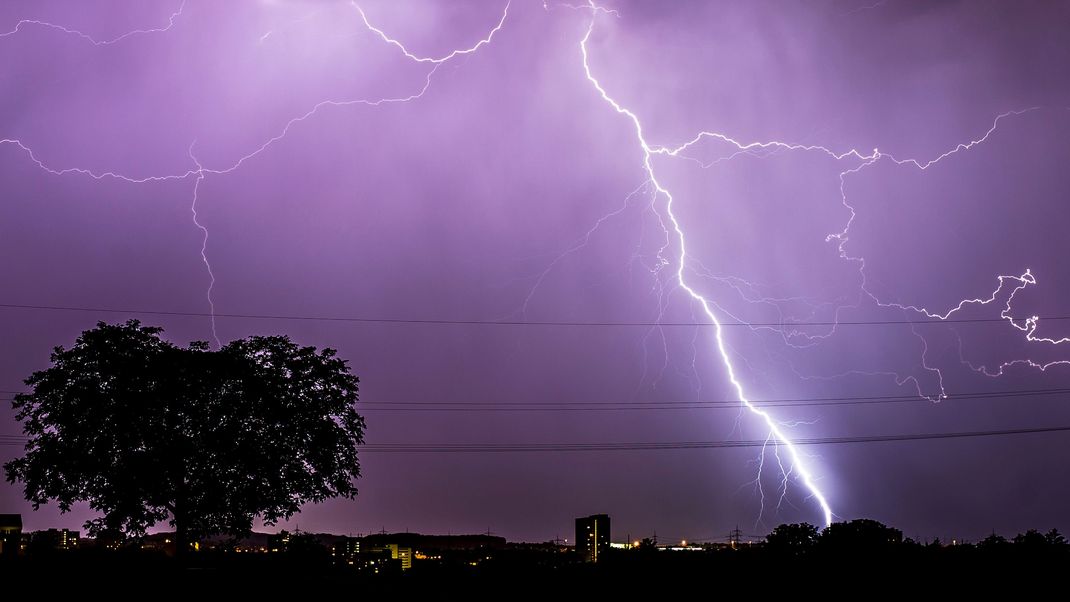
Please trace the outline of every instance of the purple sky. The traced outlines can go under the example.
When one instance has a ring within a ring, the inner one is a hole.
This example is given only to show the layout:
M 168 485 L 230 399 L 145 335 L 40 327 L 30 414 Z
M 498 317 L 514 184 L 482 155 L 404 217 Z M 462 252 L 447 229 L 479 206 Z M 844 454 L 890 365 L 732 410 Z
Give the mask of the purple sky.
M 750 400 L 918 396 L 901 402 L 767 408 L 786 437 L 803 438 L 981 431 L 1070 425 L 1070 408 L 1060 394 L 976 397 L 979 392 L 1070 388 L 1070 321 L 999 320 L 1014 289 L 1008 316 L 1066 316 L 1070 147 L 1070 4 L 1049 2 L 806 1 L 677 3 L 615 2 L 598 11 L 535 0 L 506 2 L 361 2 L 368 24 L 353 3 L 324 1 L 12 1 L 0 9 L 0 303 L 208 313 L 210 274 L 200 254 L 205 228 L 215 310 L 221 313 L 492 321 L 627 322 L 624 326 L 414 325 L 217 318 L 219 339 L 283 332 L 306 344 L 337 347 L 362 379 L 362 402 L 563 402 L 610 402 L 608 411 L 366 411 L 369 443 L 563 443 L 752 440 L 771 436 L 761 417 L 738 407 L 679 409 L 679 401 L 739 401 L 725 360 Z M 493 532 L 524 541 L 569 536 L 575 516 L 609 512 L 615 534 L 694 540 L 720 537 L 736 526 L 761 534 L 780 522 L 825 520 L 803 470 L 840 518 L 870 517 L 901 527 L 908 535 L 977 538 L 991 532 L 1069 526 L 1068 436 L 1053 434 L 803 447 L 799 464 L 780 446 L 787 495 L 774 451 L 754 448 L 574 453 L 364 454 L 359 498 L 308 507 L 288 524 L 323 531 Z M 48 351 L 112 314 L 0 308 L 0 391 L 20 391 L 22 377 L 47 366 Z M 28 529 L 80 525 L 91 512 L 30 511 L 18 486 L 2 483 L 0 512 L 22 512 Z M 208 317 L 140 316 L 178 342 L 214 339 Z M 724 322 L 848 322 L 838 327 L 725 326 L 723 357 L 699 298 Z M 19 434 L 5 392 L 0 395 L 0 434 Z M 685 289 L 678 280 L 682 232 L 686 240 Z M 620 410 L 632 402 L 649 402 L 655 409 Z M 2 461 L 18 455 L 19 447 L 3 446 Z

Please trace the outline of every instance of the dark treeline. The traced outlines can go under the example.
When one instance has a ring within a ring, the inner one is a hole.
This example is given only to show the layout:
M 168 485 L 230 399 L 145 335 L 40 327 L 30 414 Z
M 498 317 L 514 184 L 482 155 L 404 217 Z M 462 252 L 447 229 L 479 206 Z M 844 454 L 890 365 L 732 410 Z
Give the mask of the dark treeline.
M 634 546 L 606 549 L 597 564 L 584 564 L 573 548 L 555 543 L 508 543 L 498 536 L 428 536 L 410 533 L 378 534 L 360 538 L 308 533 L 262 535 L 258 548 L 248 540 L 224 539 L 194 543 L 183 559 L 166 533 L 102 545 L 99 541 L 83 540 L 77 549 L 58 549 L 40 545 L 28 545 L 15 557 L 0 558 L 0 565 L 28 568 L 76 568 L 138 567 L 145 570 L 204 569 L 221 573 L 274 572 L 287 569 L 343 579 L 397 579 L 444 578 L 580 576 L 735 571 L 781 566 L 800 568 L 825 565 L 909 565 L 943 569 L 958 566 L 1070 563 L 1070 545 L 1059 531 L 1028 530 L 1008 538 L 994 533 L 976 542 L 934 540 L 921 543 L 903 535 L 900 530 L 870 519 L 858 519 L 819 529 L 807 523 L 779 525 L 762 540 L 693 544 L 684 549 L 644 539 Z M 396 554 L 398 547 L 409 552 L 411 565 L 403 567 Z M 393 543 L 394 559 L 388 552 Z
M 931 541 L 923 544 L 902 536 L 900 531 L 869 520 L 855 520 L 819 530 L 807 524 L 781 525 L 760 542 L 706 543 L 678 550 L 646 540 L 631 548 L 609 548 L 597 563 L 584 563 L 574 549 L 551 542 L 533 544 L 489 542 L 483 545 L 433 548 L 415 541 L 410 569 L 375 547 L 398 538 L 388 533 L 360 540 L 373 550 L 350 566 L 339 551 L 348 539 L 321 534 L 291 534 L 287 547 L 261 552 L 237 551 L 227 545 L 202 546 L 184 556 L 131 541 L 117 547 L 98 546 L 88 539 L 77 550 L 29 550 L 15 558 L 0 559 L 0 573 L 36 582 L 61 575 L 90 582 L 154 586 L 166 582 L 171 594 L 207 592 L 278 596 L 281 591 L 346 591 L 407 597 L 432 594 L 438 599 L 511 599 L 520 593 L 574 600 L 580 594 L 632 598 L 638 589 L 677 595 L 713 591 L 729 595 L 791 595 L 805 593 L 846 593 L 868 599 L 878 594 L 907 596 L 917 592 L 956 596 L 1013 592 L 1017 600 L 1057 588 L 1070 561 L 1070 547 L 1059 532 L 1030 530 L 1010 537 L 991 535 L 975 543 Z
M 767 556 L 833 556 L 863 552 L 873 554 L 909 556 L 929 552 L 935 554 L 971 554 L 977 556 L 1065 556 L 1069 550 L 1066 538 L 1056 528 L 1043 533 L 1033 528 L 1009 538 L 994 533 L 975 543 L 952 541 L 946 542 L 936 539 L 923 543 L 904 537 L 900 530 L 870 519 L 858 519 L 854 521 L 835 523 L 821 530 L 808 523 L 778 525 L 764 540 L 760 554 Z

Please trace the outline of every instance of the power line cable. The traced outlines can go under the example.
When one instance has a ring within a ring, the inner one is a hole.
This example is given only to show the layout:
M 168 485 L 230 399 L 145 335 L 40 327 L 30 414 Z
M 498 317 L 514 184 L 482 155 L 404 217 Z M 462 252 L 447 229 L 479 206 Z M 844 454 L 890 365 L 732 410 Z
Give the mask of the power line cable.
M 694 409 L 737 409 L 743 406 L 738 400 L 712 401 L 651 401 L 629 402 L 597 402 L 591 401 L 569 402 L 516 402 L 428 401 L 388 401 L 382 400 L 359 403 L 360 409 L 382 411 L 388 410 L 405 411 L 429 410 L 434 411 L 547 411 L 641 410 Z M 783 407 L 844 406 L 896 403 L 935 403 L 924 397 L 914 395 L 910 396 L 886 396 L 782 399 L 750 401 L 756 407 Z M 1070 389 L 1041 389 L 967 394 L 950 394 L 941 401 L 972 399 L 1007 399 L 1065 394 L 1070 393 Z
M 587 451 L 637 451 L 760 447 L 780 445 L 774 441 L 763 440 L 685 442 L 581 444 L 372 444 L 361 447 L 363 451 L 383 453 L 427 453 L 472 453 Z M 1070 426 L 1059 426 L 1022 429 L 1007 429 L 1001 430 L 865 436 L 861 437 L 831 437 L 795 439 L 793 445 L 818 445 L 938 440 L 1038 434 L 1045 433 L 1070 432 Z
M 737 400 L 597 401 L 532 401 L 528 402 L 506 401 L 431 401 L 399 400 L 371 400 L 357 403 L 360 411 L 439 411 L 444 412 L 575 411 L 679 410 L 722 409 L 736 410 L 744 406 Z M 894 403 L 937 403 L 917 395 L 901 396 L 870 396 L 807 398 L 790 398 L 750 401 L 756 407 L 800 407 L 878 405 Z M 948 394 L 941 402 L 961 400 L 1010 399 L 1070 394 L 1070 388 L 1054 388 L 1050 389 L 1013 390 Z M 0 397 L 0 401 L 11 401 L 12 398 Z
M 445 319 L 388 318 L 268 314 L 233 313 L 215 313 L 214 318 L 293 321 L 313 321 L 388 324 L 481 326 L 538 326 L 561 327 L 713 327 L 714 323 L 706 322 L 609 321 L 560 321 Z M 972 318 L 908 320 L 862 320 L 791 322 L 721 322 L 720 326 L 733 327 L 803 328 L 808 327 L 906 325 L 985 323 L 1002 323 L 1012 319 L 1024 322 L 1027 317 L 1002 317 L 998 318 Z M 212 313 L 204 312 L 131 309 L 0 303 L 0 308 L 12 309 L 122 314 L 130 314 L 204 318 L 213 317 Z M 1045 321 L 1070 320 L 1070 316 L 1046 316 L 1037 318 Z
M 784 445 L 774 440 L 757 440 L 606 443 L 508 443 L 504 444 L 482 443 L 429 443 L 425 444 L 403 443 L 365 443 L 358 448 L 361 453 L 489 453 L 544 452 L 643 451 L 765 447 Z M 1070 425 L 1016 429 L 860 436 L 803 438 L 793 440 L 792 444 L 803 446 L 938 440 L 1027 435 L 1070 432 Z M 28 438 L 12 435 L 0 435 L 0 445 L 23 445 Z

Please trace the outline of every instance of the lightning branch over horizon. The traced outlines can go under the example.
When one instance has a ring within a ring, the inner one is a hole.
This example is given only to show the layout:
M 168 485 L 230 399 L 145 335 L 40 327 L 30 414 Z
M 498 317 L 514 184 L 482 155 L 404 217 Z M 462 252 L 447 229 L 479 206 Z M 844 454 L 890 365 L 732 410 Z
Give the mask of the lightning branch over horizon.
M 110 39 L 99 40 L 87 33 L 62 25 L 36 19 L 23 19 L 17 22 L 14 28 L 6 32 L 0 32 L 0 39 L 20 33 L 25 26 L 33 26 L 51 29 L 86 40 L 95 46 L 107 46 L 115 44 L 133 36 L 146 34 L 167 32 L 175 26 L 176 21 L 182 14 L 185 8 L 187 0 L 181 0 L 177 9 L 169 16 L 167 25 L 159 28 L 139 29 L 132 30 Z

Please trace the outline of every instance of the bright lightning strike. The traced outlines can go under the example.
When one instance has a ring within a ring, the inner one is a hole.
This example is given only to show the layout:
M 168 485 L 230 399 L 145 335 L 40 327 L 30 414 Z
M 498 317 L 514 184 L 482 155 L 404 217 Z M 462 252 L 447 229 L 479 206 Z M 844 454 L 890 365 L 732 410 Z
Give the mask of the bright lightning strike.
M 202 242 L 200 250 L 200 255 L 209 276 L 210 280 L 206 295 L 207 300 L 210 310 L 210 318 L 212 334 L 217 347 L 222 347 L 217 330 L 215 308 L 212 293 L 216 280 L 210 263 L 207 256 L 207 247 L 209 235 L 208 229 L 198 220 L 197 205 L 200 187 L 205 177 L 203 166 L 194 154 L 193 148 L 196 142 L 192 142 L 188 150 L 188 155 L 197 167 L 197 174 L 193 190 L 192 200 L 190 208 L 194 225 L 202 232 Z
M 724 340 L 723 328 L 709 301 L 688 284 L 685 274 L 688 260 L 685 233 L 673 210 L 674 197 L 659 181 L 651 160 L 658 151 L 647 142 L 639 117 L 612 98 L 591 71 L 587 44 L 595 26 L 596 14 L 591 20 L 580 46 L 586 78 L 608 104 L 618 113 L 625 116 L 631 121 L 644 156 L 643 163 L 647 176 L 657 193 L 666 199 L 665 212 L 677 237 L 679 248 L 677 260 L 676 279 L 679 285 L 696 302 L 701 306 L 706 316 L 714 326 L 715 343 L 730 381 L 740 402 L 751 412 L 763 420 L 776 445 L 786 447 L 792 466 L 810 493 L 820 506 L 825 524 L 830 525 L 833 520 L 833 512 L 824 494 L 818 486 L 800 453 L 770 414 L 755 406 L 750 402 L 742 384 L 738 378 Z M 589 0 L 588 6 L 596 13 L 598 8 L 593 1 Z
M 779 427 L 791 425 L 775 422 L 769 414 L 754 407 L 750 402 L 738 378 L 724 339 L 718 313 L 741 322 L 746 322 L 695 290 L 687 281 L 685 274 L 693 262 L 698 265 L 698 272 L 730 286 L 748 303 L 768 303 L 779 309 L 778 301 L 802 301 L 816 308 L 807 299 L 754 297 L 746 291 L 756 289 L 753 284 L 739 278 L 715 276 L 687 254 L 685 232 L 673 209 L 674 197 L 657 179 L 652 160 L 654 154 L 697 161 L 685 153 L 706 138 L 730 145 L 735 150 L 728 156 L 700 166 L 705 167 L 743 155 L 765 157 L 778 152 L 814 152 L 823 154 L 835 161 L 854 161 L 856 165 L 839 172 L 841 202 L 850 214 L 842 231 L 827 236 L 825 241 L 836 242 L 840 259 L 858 264 L 860 296 L 853 304 L 838 304 L 834 310 L 834 318 L 828 331 L 822 334 L 805 333 L 795 329 L 785 332 L 784 327 L 752 326 L 752 330 L 775 330 L 790 347 L 804 347 L 817 344 L 835 334 L 841 310 L 860 307 L 864 296 L 880 307 L 911 311 L 935 320 L 946 320 L 965 306 L 990 304 L 1000 297 L 1008 280 L 1018 283 L 1006 297 L 1006 305 L 999 315 L 1024 334 L 1027 341 L 1057 345 L 1070 342 L 1070 337 L 1056 338 L 1036 336 L 1038 316 L 1017 320 L 1011 314 L 1011 304 L 1018 291 L 1037 283 L 1029 269 L 1020 276 L 998 276 L 999 285 L 988 298 L 965 299 L 956 306 L 942 313 L 931 311 L 923 307 L 883 301 L 868 289 L 864 257 L 851 255 L 847 249 L 850 230 L 857 214 L 846 193 L 846 179 L 883 160 L 924 171 L 957 154 L 984 143 L 996 132 L 1002 120 L 1035 111 L 1039 106 L 997 114 L 990 127 L 980 137 L 961 143 L 931 159 L 899 158 L 875 148 L 868 153 L 852 149 L 840 153 L 824 146 L 796 144 L 781 141 L 743 142 L 719 132 L 703 131 L 684 143 L 673 147 L 652 145 L 646 140 L 639 117 L 612 98 L 591 71 L 587 46 L 598 13 L 609 13 L 590 0 L 585 8 L 592 12 L 592 19 L 580 44 L 586 76 L 601 96 L 615 111 L 631 120 L 644 155 L 643 165 L 657 196 L 665 198 L 665 214 L 680 246 L 676 262 L 676 279 L 682 289 L 701 306 L 707 317 L 714 325 L 716 346 L 741 403 L 764 421 L 770 430 L 771 442 L 788 450 L 792 463 L 785 469 L 777 450 L 777 460 L 785 483 L 791 471 L 796 471 L 806 487 L 822 508 L 827 524 L 833 517 L 829 505 L 795 447 Z M 921 342 L 921 368 L 935 375 L 939 385 L 939 393 L 935 395 L 924 394 L 918 378 L 890 373 L 864 373 L 893 375 L 897 384 L 914 383 L 920 396 L 936 401 L 946 397 L 942 371 L 928 363 L 928 341 L 912 327 L 912 332 Z M 1028 359 L 1016 359 L 1002 364 L 994 372 L 985 366 L 977 367 L 963 360 L 968 367 L 989 376 L 1000 376 L 1008 366 L 1023 364 L 1041 370 L 1057 365 L 1070 365 L 1070 360 L 1058 360 L 1042 364 Z M 599 219 L 597 225 L 616 212 Z

